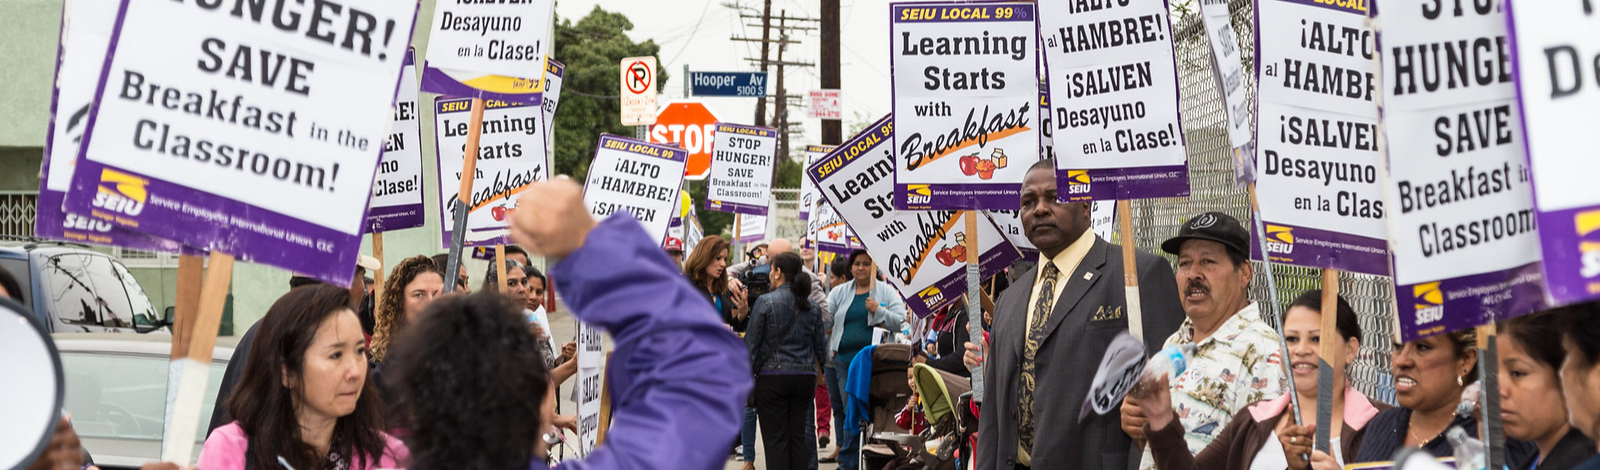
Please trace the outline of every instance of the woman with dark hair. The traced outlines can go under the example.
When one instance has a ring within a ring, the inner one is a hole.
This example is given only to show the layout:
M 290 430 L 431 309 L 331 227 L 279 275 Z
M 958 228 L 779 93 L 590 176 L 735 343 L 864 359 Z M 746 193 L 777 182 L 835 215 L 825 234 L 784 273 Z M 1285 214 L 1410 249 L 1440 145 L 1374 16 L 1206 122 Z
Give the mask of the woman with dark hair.
M 542 459 L 546 447 L 541 437 L 550 429 L 556 394 L 546 368 L 528 366 L 543 363 L 539 340 L 528 333 L 520 302 L 504 296 L 481 293 L 473 295 L 445 297 L 431 304 L 416 325 L 397 339 L 390 353 L 388 386 L 397 395 L 398 408 L 410 411 L 412 422 L 406 441 L 413 451 L 410 469 L 423 470 L 448 469 L 505 470 L 525 470 L 536 457 Z
M 415 322 L 430 302 L 440 295 L 443 285 L 443 273 L 430 258 L 419 255 L 404 259 L 395 266 L 386 280 L 382 298 L 377 306 L 370 358 L 375 363 L 381 363 L 384 359 L 389 343 L 403 331 L 409 323 Z
M 272 305 L 262 320 L 241 381 L 228 401 L 229 414 L 237 420 L 214 430 L 207 439 L 197 466 L 209 470 L 276 469 L 288 466 L 301 470 L 393 468 L 408 465 L 409 452 L 399 441 L 383 433 L 382 403 L 367 380 L 366 341 L 354 312 L 350 309 L 348 292 L 340 287 L 317 285 L 291 290 Z
M 1538 450 L 1511 466 L 1510 470 L 1569 470 L 1596 454 L 1596 444 L 1570 425 L 1558 370 L 1568 354 L 1562 344 L 1560 326 L 1549 314 L 1536 314 L 1516 318 L 1500 323 L 1497 338 L 1499 362 L 1499 392 L 1501 396 L 1501 416 L 1506 438 L 1533 442 Z
M 1562 341 L 1566 354 L 1559 371 L 1560 382 L 1563 389 L 1569 424 L 1592 440 L 1600 441 L 1600 320 L 1600 301 L 1592 301 L 1558 308 L 1552 312 L 1563 332 Z M 1576 470 L 1600 470 L 1600 456 L 1593 456 L 1578 465 Z
M 748 318 L 748 308 L 745 288 L 727 274 L 728 257 L 730 246 L 729 242 L 719 236 L 711 235 L 702 239 L 685 262 L 683 271 L 690 281 L 711 303 L 722 319 L 727 324 L 736 332 L 744 333 Z
M 1296 426 L 1289 411 L 1290 395 L 1253 403 L 1241 410 L 1216 438 L 1198 454 L 1191 454 L 1184 436 L 1185 430 L 1172 409 L 1169 388 L 1165 382 L 1153 388 L 1153 396 L 1138 401 L 1147 419 L 1145 433 L 1157 468 L 1165 470 L 1212 469 L 1305 469 L 1309 463 L 1300 456 L 1311 453 L 1313 432 L 1318 426 L 1316 412 L 1318 405 L 1318 355 L 1321 339 L 1339 340 L 1344 350 L 1344 363 L 1332 365 L 1345 369 L 1360 349 L 1361 331 L 1356 314 L 1342 297 L 1337 299 L 1336 314 L 1337 338 L 1321 331 L 1322 290 L 1310 290 L 1297 297 L 1286 310 L 1283 320 L 1283 334 L 1300 403 L 1300 417 L 1305 426 Z M 1332 457 L 1318 451 L 1311 461 L 1341 462 L 1356 454 L 1367 423 L 1388 405 L 1373 402 L 1347 383 L 1332 396 L 1332 408 L 1343 412 L 1332 417 L 1330 438 L 1335 453 Z
M 1476 330 L 1469 329 L 1452 333 L 1438 335 L 1395 345 L 1391 357 L 1398 402 L 1400 406 L 1383 411 L 1372 419 L 1356 458 L 1345 463 L 1358 463 L 1390 461 L 1401 448 L 1418 448 L 1435 457 L 1451 457 L 1455 451 L 1444 435 L 1449 428 L 1459 426 L 1470 436 L 1477 437 L 1479 427 L 1477 413 L 1456 414 L 1465 386 L 1478 378 L 1476 339 Z
M 832 311 L 832 323 L 829 344 L 831 366 L 825 370 L 839 452 L 822 461 L 831 461 L 841 454 L 847 458 L 838 459 L 842 470 L 855 470 L 858 460 L 847 457 L 856 452 L 858 438 L 846 432 L 844 390 L 850 364 L 858 352 L 870 344 L 874 326 L 897 332 L 901 330 L 900 325 L 906 318 L 906 307 L 898 292 L 888 283 L 877 279 L 877 269 L 871 256 L 864 250 L 859 249 L 851 252 L 847 258 L 853 281 L 837 286 L 830 291 L 827 301 Z
M 772 259 L 772 269 L 769 274 L 773 290 L 757 299 L 744 340 L 751 351 L 751 361 L 757 376 L 753 392 L 765 445 L 767 468 L 775 470 L 806 469 L 814 455 L 807 437 L 807 415 L 814 397 L 816 369 L 826 355 L 823 316 L 808 299 L 812 285 L 810 276 L 803 271 L 801 258 L 793 252 L 779 252 Z

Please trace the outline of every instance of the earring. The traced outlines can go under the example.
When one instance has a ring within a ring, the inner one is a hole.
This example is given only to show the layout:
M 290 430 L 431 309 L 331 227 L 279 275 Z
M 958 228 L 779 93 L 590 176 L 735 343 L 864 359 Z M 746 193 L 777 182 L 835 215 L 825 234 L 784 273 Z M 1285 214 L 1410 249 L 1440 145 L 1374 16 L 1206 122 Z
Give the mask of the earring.
M 1458 386 L 1464 386 L 1464 377 L 1462 376 L 1458 376 L 1457 381 L 1458 382 Z

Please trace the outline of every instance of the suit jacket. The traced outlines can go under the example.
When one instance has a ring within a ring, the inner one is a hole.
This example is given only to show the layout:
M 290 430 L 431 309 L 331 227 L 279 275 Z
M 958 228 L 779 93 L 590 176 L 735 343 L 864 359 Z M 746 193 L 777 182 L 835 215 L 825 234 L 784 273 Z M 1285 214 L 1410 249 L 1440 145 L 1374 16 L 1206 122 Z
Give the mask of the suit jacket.
M 1119 413 L 1092 415 L 1079 424 L 1078 416 L 1100 362 L 1113 337 L 1128 329 L 1121 248 L 1098 238 L 1074 271 L 1060 279 L 1066 283 L 1054 305 L 1035 359 L 1034 444 L 1031 454 L 1031 469 L 1127 469 L 1138 465 L 1140 453 L 1134 451 L 1131 438 L 1122 431 Z M 980 413 L 976 468 L 982 470 L 1011 470 L 1017 465 L 1018 443 L 1017 406 L 1028 310 L 1034 306 L 1029 298 L 1039 271 L 1035 266 L 1002 293 L 996 305 L 989 352 L 984 371 L 984 393 Z M 1175 332 L 1185 318 L 1172 266 L 1163 258 L 1141 250 L 1136 253 L 1145 342 L 1149 352 L 1159 350 L 1168 336 Z

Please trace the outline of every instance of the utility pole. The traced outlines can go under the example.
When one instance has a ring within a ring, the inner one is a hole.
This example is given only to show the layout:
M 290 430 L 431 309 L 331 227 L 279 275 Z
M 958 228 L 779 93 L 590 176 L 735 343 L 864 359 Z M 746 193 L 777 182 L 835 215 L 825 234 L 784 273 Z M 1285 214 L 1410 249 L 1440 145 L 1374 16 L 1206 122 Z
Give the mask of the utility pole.
M 762 15 L 762 31 L 760 65 L 760 69 L 763 74 L 769 71 L 769 66 L 768 62 L 770 43 L 771 12 L 772 0 L 764 0 Z M 763 98 L 758 101 L 755 113 L 755 126 L 765 126 L 766 100 Z
M 788 109 L 790 98 L 785 87 L 785 67 L 814 67 L 816 64 L 801 62 L 787 62 L 782 59 L 788 44 L 799 44 L 800 41 L 790 39 L 789 31 L 816 31 L 817 27 L 790 25 L 789 22 L 802 23 L 816 23 L 819 19 L 787 16 L 786 10 L 781 11 L 777 17 L 771 16 L 771 0 L 765 0 L 761 17 L 762 39 L 731 37 L 732 41 L 758 42 L 762 43 L 762 55 L 758 58 L 747 58 L 746 60 L 759 63 L 762 72 L 769 72 L 771 67 L 776 67 L 776 88 L 773 95 L 763 96 L 757 103 L 755 122 L 757 126 L 768 126 L 766 102 L 769 98 L 776 98 L 771 120 L 772 126 L 779 130 L 778 154 L 788 158 L 789 138 Z M 776 60 L 769 59 L 770 47 L 773 43 L 778 45 Z M 778 29 L 778 39 L 772 39 L 771 29 Z M 755 16 L 741 14 L 742 19 L 755 19 Z M 738 4 L 726 5 L 735 8 L 739 8 Z M 771 24 L 774 19 L 778 21 L 777 25 Z
M 821 0 L 821 49 L 820 53 L 821 69 L 820 86 L 824 89 L 841 89 L 840 24 L 840 0 Z M 842 145 L 842 120 L 823 119 L 821 125 L 821 140 L 824 145 Z

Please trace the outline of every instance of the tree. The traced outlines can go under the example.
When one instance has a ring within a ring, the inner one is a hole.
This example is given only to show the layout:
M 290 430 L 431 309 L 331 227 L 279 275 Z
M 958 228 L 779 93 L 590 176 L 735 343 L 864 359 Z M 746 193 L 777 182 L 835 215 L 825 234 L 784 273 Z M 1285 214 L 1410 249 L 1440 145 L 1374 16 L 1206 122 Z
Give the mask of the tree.
M 575 24 L 570 20 L 556 19 L 553 57 L 566 65 L 559 106 L 554 121 L 553 164 L 556 174 L 568 174 L 579 181 L 585 181 L 598 139 L 602 133 L 632 137 L 636 134 L 633 127 L 621 125 L 620 118 L 619 80 L 621 76 L 620 61 L 626 57 L 656 56 L 659 64 L 659 46 L 650 40 L 635 44 L 625 33 L 634 27 L 625 14 L 607 11 L 597 6 L 590 13 Z M 668 76 L 665 70 L 657 68 L 657 88 L 664 86 Z

